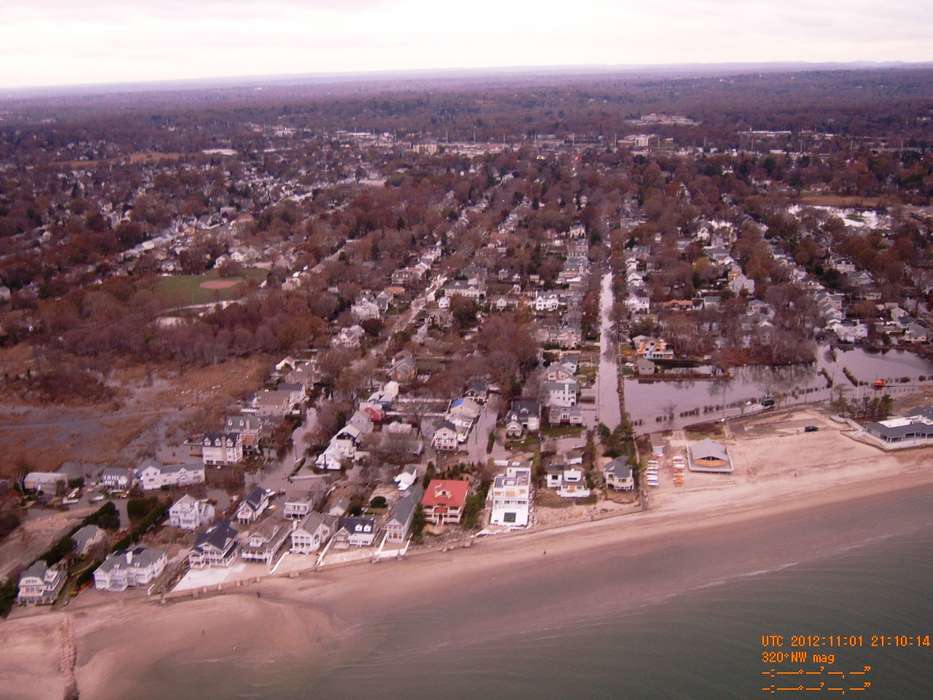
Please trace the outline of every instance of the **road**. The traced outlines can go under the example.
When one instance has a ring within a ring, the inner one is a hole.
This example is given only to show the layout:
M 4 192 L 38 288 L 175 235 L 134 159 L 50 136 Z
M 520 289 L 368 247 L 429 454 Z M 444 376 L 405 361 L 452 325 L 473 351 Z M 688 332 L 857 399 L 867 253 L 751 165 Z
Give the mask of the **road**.
M 612 272 L 607 270 L 602 277 L 600 300 L 600 356 L 596 386 L 596 422 L 605 424 L 611 431 L 621 423 L 621 405 L 619 392 L 618 367 L 616 345 L 613 339 L 613 324 L 611 319 L 614 302 L 612 286 Z

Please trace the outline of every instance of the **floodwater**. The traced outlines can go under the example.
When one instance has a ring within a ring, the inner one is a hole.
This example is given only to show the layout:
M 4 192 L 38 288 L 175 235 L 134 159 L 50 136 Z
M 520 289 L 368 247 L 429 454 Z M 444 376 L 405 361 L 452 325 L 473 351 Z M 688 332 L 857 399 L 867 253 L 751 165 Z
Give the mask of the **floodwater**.
M 827 347 L 820 347 L 817 352 L 817 361 L 813 364 L 779 368 L 761 367 L 737 368 L 728 379 L 652 382 L 626 377 L 624 384 L 626 408 L 638 433 L 642 434 L 726 418 L 740 417 L 755 409 L 754 403 L 765 397 L 774 397 L 777 406 L 782 407 L 828 401 L 834 398 L 834 392 L 842 392 L 849 400 L 874 393 L 873 382 L 877 379 L 886 379 L 886 391 L 896 396 L 914 391 L 920 383 L 933 384 L 933 364 L 914 354 L 903 351 L 871 354 L 860 349 L 835 350 L 835 359 Z M 845 371 L 869 385 L 856 387 L 847 377 Z M 833 389 L 828 384 L 826 374 L 833 381 Z
M 605 424 L 610 430 L 616 428 L 621 421 L 621 411 L 618 387 L 618 369 L 617 356 L 612 336 L 613 325 L 611 316 L 614 300 L 612 285 L 612 271 L 607 271 L 603 276 L 601 283 L 600 308 L 600 358 L 597 377 L 596 422 Z

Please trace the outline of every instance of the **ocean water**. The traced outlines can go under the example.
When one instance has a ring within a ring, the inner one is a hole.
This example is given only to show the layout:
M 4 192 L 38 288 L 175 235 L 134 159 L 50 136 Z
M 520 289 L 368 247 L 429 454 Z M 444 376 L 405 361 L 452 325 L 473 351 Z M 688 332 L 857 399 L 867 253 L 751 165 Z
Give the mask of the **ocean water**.
M 186 664 L 181 658 L 164 659 L 141 682 L 138 697 L 202 698 L 208 686 L 213 697 L 262 698 L 685 698 L 703 700 L 770 697 L 762 688 L 776 682 L 762 677 L 762 670 L 798 667 L 761 662 L 763 635 L 862 635 L 865 647 L 816 650 L 836 654 L 835 668 L 846 672 L 871 666 L 870 675 L 849 678 L 844 687 L 872 682 L 869 690 L 844 694 L 867 699 L 933 698 L 933 648 L 871 648 L 871 636 L 933 634 L 933 489 L 927 488 L 713 530 L 640 547 L 610 547 L 601 555 L 557 557 L 541 570 L 491 576 L 375 616 L 309 659 L 283 658 L 266 666 L 245 668 L 233 657 L 206 664 Z M 784 698 L 840 696 L 827 692 L 777 692 Z

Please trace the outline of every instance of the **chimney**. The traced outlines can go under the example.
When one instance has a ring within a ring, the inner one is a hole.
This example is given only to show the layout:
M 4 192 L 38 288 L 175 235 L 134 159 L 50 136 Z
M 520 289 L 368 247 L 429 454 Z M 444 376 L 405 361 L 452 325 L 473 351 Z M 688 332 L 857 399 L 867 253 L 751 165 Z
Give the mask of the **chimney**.
M 126 555 L 126 560 L 128 565 L 132 564 L 133 556 L 133 550 L 129 550 Z

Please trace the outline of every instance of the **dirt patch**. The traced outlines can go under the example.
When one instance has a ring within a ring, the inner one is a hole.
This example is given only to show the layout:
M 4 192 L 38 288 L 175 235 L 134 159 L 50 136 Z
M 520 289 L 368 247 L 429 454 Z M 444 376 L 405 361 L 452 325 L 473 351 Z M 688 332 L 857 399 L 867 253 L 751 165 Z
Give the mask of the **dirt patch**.
M 233 279 L 211 280 L 203 282 L 199 285 L 201 289 L 218 290 L 223 290 L 232 288 L 242 283 L 244 281 L 240 278 L 231 278 Z

